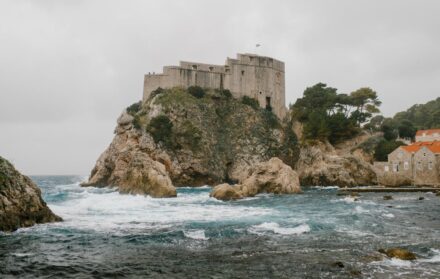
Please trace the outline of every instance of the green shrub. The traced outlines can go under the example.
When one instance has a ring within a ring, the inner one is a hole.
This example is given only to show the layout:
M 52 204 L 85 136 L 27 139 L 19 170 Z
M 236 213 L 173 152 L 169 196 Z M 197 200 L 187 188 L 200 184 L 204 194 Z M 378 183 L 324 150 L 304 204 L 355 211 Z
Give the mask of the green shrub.
M 156 88 L 158 89 L 152 91 L 149 98 L 152 98 L 156 96 L 157 95 L 161 94 L 165 92 L 165 89 L 164 89 L 160 87 Z
M 281 126 L 280 122 L 279 121 L 277 116 L 270 110 L 263 110 L 263 117 L 265 121 L 270 128 L 280 128 Z
M 146 127 L 146 131 L 151 134 L 153 138 L 156 143 L 162 142 L 163 143 L 165 147 L 171 147 L 172 143 L 172 131 L 173 125 L 169 118 L 165 115 L 159 115 L 159 116 L 152 118 L 150 122 Z
M 222 89 L 224 90 L 220 90 L 222 91 L 220 92 L 222 96 L 225 96 L 223 97 L 230 99 L 228 98 L 232 98 L 232 92 L 231 94 L 230 90 L 226 89 Z
M 140 116 L 136 114 L 133 119 L 132 123 L 134 128 L 136 129 L 140 129 L 141 127 L 141 125 Z
M 133 116 L 142 108 L 142 104 L 140 100 L 139 102 L 133 104 L 126 108 L 127 113 Z
M 241 102 L 246 105 L 250 106 L 256 110 L 259 108 L 259 104 L 258 100 L 255 99 L 247 96 L 243 96 L 241 99 Z
M 204 89 L 199 86 L 191 86 L 189 87 L 188 88 L 188 93 L 189 93 L 193 96 L 200 99 L 204 97 L 206 93 L 205 93 Z

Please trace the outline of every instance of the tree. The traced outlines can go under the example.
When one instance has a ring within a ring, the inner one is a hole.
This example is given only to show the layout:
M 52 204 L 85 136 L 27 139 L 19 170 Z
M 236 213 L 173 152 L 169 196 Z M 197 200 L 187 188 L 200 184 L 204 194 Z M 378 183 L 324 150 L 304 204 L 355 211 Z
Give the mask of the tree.
M 412 122 L 406 119 L 404 119 L 399 123 L 398 128 L 399 137 L 404 138 L 409 138 L 413 139 L 415 136 L 417 130 Z
M 382 104 L 379 100 L 376 92 L 371 89 L 367 87 L 364 87 L 350 93 L 351 105 L 357 108 L 352 114 L 353 119 L 355 119 L 359 125 L 365 122 L 375 113 L 379 113 L 380 111 L 378 107 Z
M 375 92 L 369 88 L 362 88 L 350 94 L 338 94 L 336 88 L 328 87 L 323 83 L 319 83 L 311 87 L 306 88 L 304 92 L 303 97 L 298 99 L 291 107 L 292 111 L 292 116 L 304 124 L 304 135 L 305 139 L 311 139 L 328 140 L 333 143 L 342 140 L 350 138 L 357 134 L 360 130 L 360 124 L 368 121 L 373 114 L 379 111 L 378 107 L 380 103 Z

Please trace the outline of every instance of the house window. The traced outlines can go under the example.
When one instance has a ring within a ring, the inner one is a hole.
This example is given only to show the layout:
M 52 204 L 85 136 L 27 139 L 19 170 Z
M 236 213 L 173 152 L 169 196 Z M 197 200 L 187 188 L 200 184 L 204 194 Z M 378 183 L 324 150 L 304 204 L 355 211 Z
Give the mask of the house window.
M 418 170 L 422 170 L 423 168 L 422 164 L 419 160 L 419 162 L 417 162 L 417 168 Z
M 245 71 L 243 69 L 241 72 L 242 77 L 243 76 L 244 76 Z
M 409 162 L 404 162 L 404 169 L 407 170 L 409 169 Z
M 394 163 L 393 166 L 393 170 L 394 172 L 398 172 L 399 170 L 399 164 L 398 163 Z
M 192 69 L 195 70 L 199 69 L 198 68 L 198 66 L 196 65 L 192 65 Z
M 214 67 L 210 66 L 209 69 L 209 71 L 213 71 L 214 69 Z
M 385 172 L 388 172 L 389 170 L 389 166 L 385 166 L 384 169 Z
M 428 169 L 431 170 L 433 169 L 433 164 L 434 163 L 430 162 L 428 164 Z

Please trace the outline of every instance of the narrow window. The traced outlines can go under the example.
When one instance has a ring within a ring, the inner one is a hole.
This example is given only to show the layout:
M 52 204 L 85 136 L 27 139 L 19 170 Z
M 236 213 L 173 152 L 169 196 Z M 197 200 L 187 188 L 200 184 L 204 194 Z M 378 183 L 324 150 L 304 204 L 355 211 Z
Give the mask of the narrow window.
M 419 162 L 421 161 L 417 162 L 417 169 L 422 170 L 423 168 L 421 162 Z
M 245 71 L 243 69 L 241 72 L 242 77 L 243 76 L 244 76 Z
M 213 71 L 214 69 L 214 67 L 210 66 L 209 69 L 209 71 Z
M 428 164 L 428 169 L 431 170 L 433 169 L 433 164 L 434 163 L 430 162 Z
M 388 172 L 389 170 L 389 166 L 385 166 L 384 169 L 385 172 Z
M 409 169 L 409 163 L 408 162 L 404 162 L 404 169 L 407 170 Z

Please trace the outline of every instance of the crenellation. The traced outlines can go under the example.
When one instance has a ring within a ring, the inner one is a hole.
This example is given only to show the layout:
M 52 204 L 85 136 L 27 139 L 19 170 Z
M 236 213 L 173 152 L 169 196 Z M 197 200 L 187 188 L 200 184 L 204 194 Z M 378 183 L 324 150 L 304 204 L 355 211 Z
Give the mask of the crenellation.
M 198 86 L 205 88 L 220 89 L 229 89 L 235 98 L 239 98 L 243 96 L 248 96 L 257 99 L 261 107 L 266 108 L 270 108 L 279 118 L 283 118 L 287 110 L 285 106 L 285 82 L 284 63 L 271 57 L 260 56 L 253 54 L 237 54 L 237 59 L 229 58 L 226 59 L 225 65 L 219 65 L 202 63 L 185 61 L 181 61 L 178 66 L 167 66 L 163 67 L 163 74 L 153 75 L 146 75 L 144 81 L 144 100 L 148 99 L 151 92 L 159 87 L 164 88 Z

